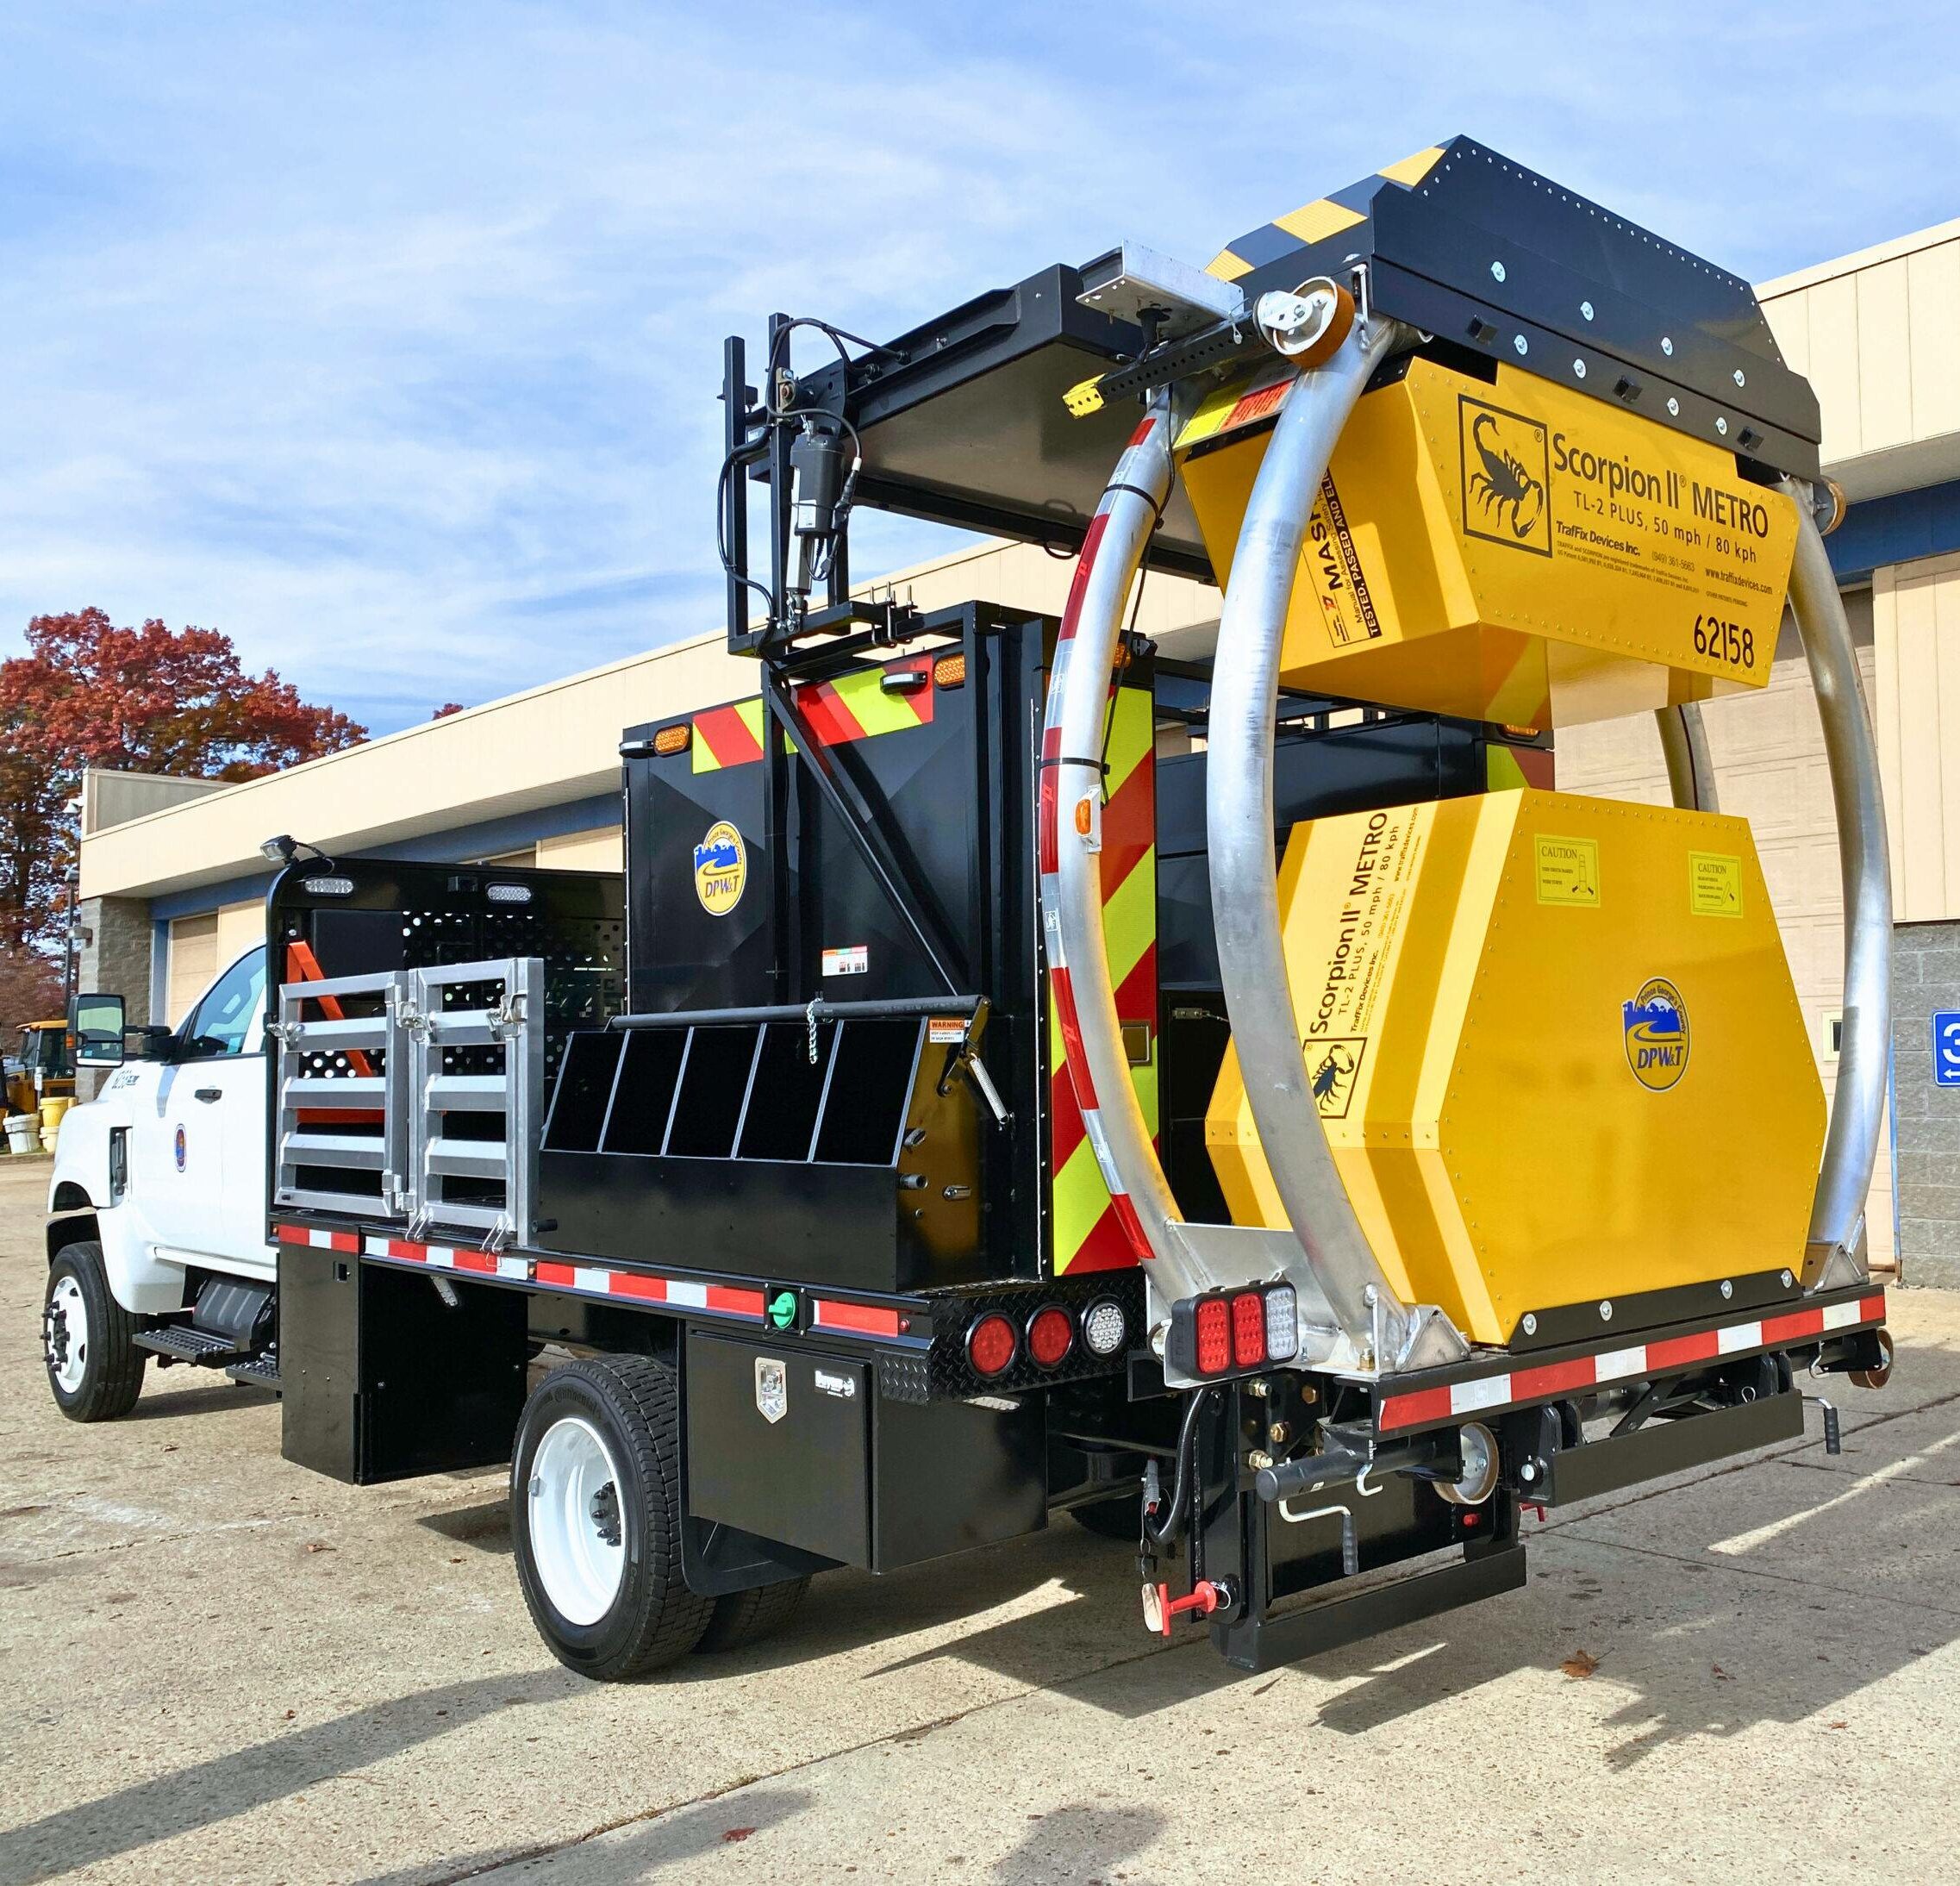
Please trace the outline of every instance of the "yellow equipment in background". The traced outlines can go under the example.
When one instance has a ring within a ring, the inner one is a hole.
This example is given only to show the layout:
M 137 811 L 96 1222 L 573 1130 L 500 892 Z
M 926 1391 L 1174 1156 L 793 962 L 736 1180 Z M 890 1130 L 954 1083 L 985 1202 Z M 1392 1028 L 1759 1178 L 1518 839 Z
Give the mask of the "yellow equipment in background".
M 1438 1303 L 1472 1341 L 1507 1343 L 1527 1311 L 1800 1266 L 1826 1120 L 1822 1092 L 1751 838 L 1743 819 L 1526 790 L 1320 820 L 1294 828 L 1279 879 L 1284 947 L 1308 1077 L 1345 1186 L 1384 1271 L 1406 1301 Z M 1206 1126 L 1212 1158 L 1236 1223 L 1284 1225 L 1233 1052 L 1226 1058 Z
M 72 1099 L 76 1090 L 73 1064 L 69 1052 L 66 1021 L 55 1020 L 23 1024 L 19 1029 L 16 1067 L 8 1073 L 5 1098 L 9 1109 L 20 1114 L 36 1113 L 45 1100 L 65 1096 Z
M 1408 359 L 1393 380 L 1364 395 L 1345 428 L 1310 520 L 1282 649 L 1281 681 L 1302 690 L 1540 729 L 1700 700 L 1767 684 L 1788 584 L 1798 522 L 1788 496 L 1740 476 L 1734 455 L 1533 374 L 1498 366 L 1490 382 L 1427 359 Z M 1295 382 L 1290 363 L 1270 376 L 1211 396 L 1177 439 L 1182 475 L 1220 582 L 1227 584 L 1241 517 L 1276 418 Z

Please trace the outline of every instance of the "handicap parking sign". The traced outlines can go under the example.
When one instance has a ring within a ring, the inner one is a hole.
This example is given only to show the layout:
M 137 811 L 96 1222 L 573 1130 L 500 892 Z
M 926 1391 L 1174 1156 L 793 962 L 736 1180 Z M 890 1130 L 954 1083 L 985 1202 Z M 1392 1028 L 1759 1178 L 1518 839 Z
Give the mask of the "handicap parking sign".
M 1935 1083 L 1938 1084 L 1960 1086 L 1960 1011 L 1934 1012 L 1932 1018 Z

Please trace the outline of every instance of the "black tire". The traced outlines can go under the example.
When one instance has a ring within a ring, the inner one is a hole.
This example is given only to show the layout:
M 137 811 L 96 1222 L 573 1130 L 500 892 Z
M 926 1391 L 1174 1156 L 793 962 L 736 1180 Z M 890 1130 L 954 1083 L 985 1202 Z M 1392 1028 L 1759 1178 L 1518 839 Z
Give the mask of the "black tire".
M 787 1627 L 801 1606 L 811 1582 L 808 1575 L 724 1596 L 714 1601 L 714 1610 L 707 1627 L 695 1647 L 697 1652 L 709 1653 L 733 1651 L 768 1638 Z
M 553 1371 L 531 1394 L 515 1440 L 511 1497 L 511 1525 L 519 1580 L 534 1622 L 554 1655 L 569 1668 L 596 1681 L 627 1679 L 673 1662 L 694 1647 L 708 1623 L 714 1601 L 696 1596 L 685 1586 L 680 1564 L 679 1397 L 672 1369 L 648 1357 L 606 1356 L 577 1360 Z M 530 1527 L 532 1468 L 539 1446 L 555 1423 L 574 1416 L 599 1433 L 620 1474 L 615 1488 L 625 1566 L 610 1607 L 591 1624 L 575 1624 L 554 1606 L 540 1574 Z
M 42 1320 L 43 1355 L 52 1391 L 60 1412 L 79 1423 L 108 1421 L 127 1415 L 140 1398 L 147 1356 L 134 1345 L 138 1319 L 115 1302 L 109 1287 L 99 1242 L 76 1241 L 63 1247 L 50 1265 Z M 68 1296 L 77 1292 L 86 1325 L 79 1349 L 80 1377 L 66 1389 L 58 1372 L 58 1356 L 65 1367 L 69 1341 L 76 1335 L 57 1299 Z
M 1141 1489 L 1069 1509 L 1071 1515 L 1081 1527 L 1099 1536 L 1135 1546 L 1139 1542 L 1141 1529 Z

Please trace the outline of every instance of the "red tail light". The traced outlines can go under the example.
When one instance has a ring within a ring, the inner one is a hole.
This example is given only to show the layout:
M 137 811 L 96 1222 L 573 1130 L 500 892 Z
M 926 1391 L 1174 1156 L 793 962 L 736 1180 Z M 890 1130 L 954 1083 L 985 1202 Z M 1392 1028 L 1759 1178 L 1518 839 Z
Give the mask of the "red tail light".
M 1199 1302 L 1195 1317 L 1195 1352 L 1197 1372 L 1202 1375 L 1222 1373 L 1232 1365 L 1231 1318 L 1225 1298 L 1214 1297 Z
M 1263 1294 L 1257 1290 L 1247 1290 L 1230 1298 L 1233 1365 L 1239 1369 L 1254 1367 L 1266 1360 L 1265 1311 Z
M 1004 1315 L 996 1312 L 982 1316 L 969 1330 L 966 1346 L 969 1362 L 977 1374 L 989 1378 L 1005 1372 L 1014 1358 L 1019 1345 L 1014 1324 Z
M 1075 1333 L 1073 1319 L 1068 1310 L 1058 1305 L 1048 1305 L 1036 1312 L 1027 1326 L 1027 1339 L 1028 1352 L 1035 1365 L 1045 1369 L 1054 1369 L 1064 1360 L 1073 1346 Z

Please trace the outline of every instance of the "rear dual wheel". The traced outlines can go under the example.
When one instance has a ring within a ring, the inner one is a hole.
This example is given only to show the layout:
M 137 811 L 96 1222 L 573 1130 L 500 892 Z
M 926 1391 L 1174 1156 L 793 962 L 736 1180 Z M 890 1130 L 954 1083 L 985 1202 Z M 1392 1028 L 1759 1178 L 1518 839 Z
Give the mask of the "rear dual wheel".
M 699 1596 L 686 1587 L 680 1560 L 680 1404 L 676 1371 L 652 1357 L 609 1356 L 581 1359 L 552 1371 L 529 1398 L 516 1437 L 511 1497 L 512 1531 L 520 1583 L 537 1630 L 562 1663 L 596 1681 L 629 1678 L 671 1663 L 690 1652 L 733 1649 L 778 1630 L 793 1614 L 808 1582 L 802 1578 L 714 1599 Z

